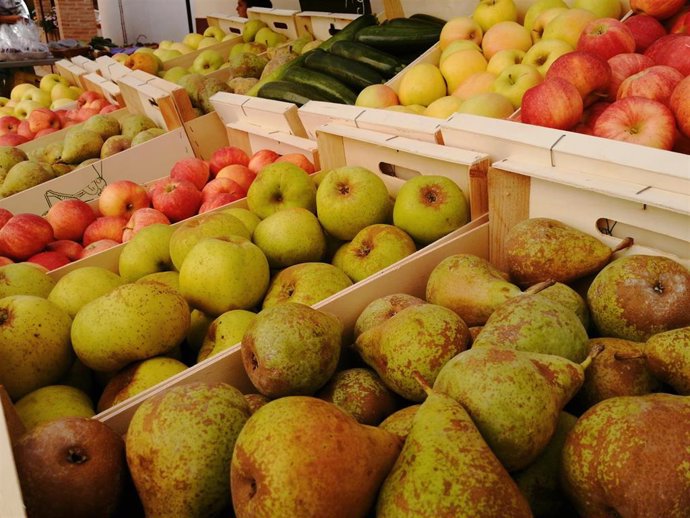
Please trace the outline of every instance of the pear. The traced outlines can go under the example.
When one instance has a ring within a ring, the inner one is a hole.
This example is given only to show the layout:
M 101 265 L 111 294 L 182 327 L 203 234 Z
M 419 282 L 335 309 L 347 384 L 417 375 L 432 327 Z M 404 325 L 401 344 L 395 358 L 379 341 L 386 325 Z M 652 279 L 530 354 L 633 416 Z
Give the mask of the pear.
M 540 295 L 554 302 L 556 302 L 572 310 L 579 318 L 586 331 L 590 326 L 590 319 L 589 310 L 585 301 L 579 293 L 569 286 L 559 282 L 554 283 L 538 292 Z
M 33 263 L 24 262 L 22 263 L 11 263 L 0 267 L 0 298 L 12 295 L 33 295 L 46 298 L 53 288 L 56 282 L 53 278 L 49 276 L 46 270 L 42 267 Z
M 31 161 L 25 161 L 17 164 L 10 169 L 7 174 L 4 181 L 0 187 L 0 197 L 8 197 L 57 177 L 49 165 L 42 163 Z
M 131 139 L 130 146 L 131 147 L 141 144 L 147 141 L 166 133 L 167 132 L 163 129 L 157 127 L 147 129 L 138 133 Z
M 124 284 L 123 279 L 117 274 L 105 268 L 97 266 L 84 266 L 68 272 L 55 283 L 47 298 L 65 311 L 73 318 L 82 306 Z
M 148 358 L 169 352 L 184 339 L 190 324 L 190 310 L 184 298 L 177 292 L 159 283 L 133 283 L 122 285 L 84 305 L 77 313 L 72 324 L 71 333 L 72 345 L 77 355 L 84 364 L 97 371 L 117 371 L 131 362 Z
M 85 121 L 82 128 L 98 133 L 104 141 L 113 136 L 120 134 L 121 130 L 119 121 L 115 117 L 105 114 L 96 114 Z
M 169 270 L 173 267 L 172 260 L 170 256 L 170 240 L 175 228 L 167 224 L 157 223 L 143 228 L 127 241 L 118 260 L 118 270 L 122 278 L 127 282 L 133 282 L 147 274 Z
M 568 283 L 599 271 L 609 262 L 614 252 L 606 245 L 594 237 L 557 220 L 546 218 L 530 218 L 522 221 L 510 229 L 506 237 L 504 248 L 510 276 L 519 286 L 526 287 L 550 279 L 564 283 Z
M 269 61 L 264 55 L 260 55 L 250 52 L 242 52 L 229 58 L 228 63 L 231 70 L 231 77 L 256 78 L 256 79 L 260 78 L 263 69 Z
M 261 220 L 258 216 L 249 210 L 245 208 L 239 207 L 230 207 L 221 211 L 221 212 L 225 214 L 229 214 L 237 218 L 244 224 L 247 229 L 249 233 L 249 237 L 252 237 L 255 229 L 258 224 Z
M 250 415 L 246 401 L 237 389 L 225 383 L 191 382 L 154 395 L 139 406 L 132 417 L 126 436 L 126 453 L 128 466 L 147 518 L 167 518 L 173 516 L 192 518 L 205 518 L 219 515 L 230 503 L 228 484 L 231 457 L 238 435 Z
M 380 423 L 378 427 L 391 432 L 398 436 L 403 441 L 405 441 L 411 429 L 415 414 L 421 405 L 418 404 L 408 406 L 397 411 L 388 416 L 385 420 Z
M 431 392 L 418 409 L 400 455 L 381 488 L 376 509 L 376 518 L 425 518 L 452 517 L 493 518 L 499 516 L 508 516 L 512 518 L 531 517 L 529 505 L 508 473 L 493 453 L 462 406 L 450 397 L 441 393 Z
M 427 282 L 426 291 L 426 298 L 427 302 L 444 306 L 454 311 L 471 327 L 484 324 L 495 309 L 507 300 L 521 293 L 520 289 L 508 281 L 508 275 L 496 268 L 483 258 L 469 254 L 457 254 L 448 257 L 440 262 L 432 271 Z
M 141 114 L 129 114 L 120 121 L 121 129 L 121 135 L 127 138 L 131 141 L 135 138 L 136 135 L 143 131 L 157 127 L 156 123 L 151 119 L 145 115 Z
M 99 158 L 104 141 L 100 134 L 93 131 L 78 127 L 74 127 L 69 129 L 65 136 L 63 143 L 62 161 L 69 164 L 76 164 L 91 158 Z
M 192 309 L 190 316 L 190 327 L 187 334 L 186 342 L 192 352 L 198 353 L 203 345 L 203 343 L 209 328 L 214 319 L 213 317 L 197 309 Z
M 94 372 L 83 364 L 78 358 L 75 358 L 69 370 L 58 380 L 57 384 L 65 385 L 76 388 L 89 395 L 93 395 L 95 386 Z
M 230 473 L 232 501 L 237 518 L 263 517 L 280 518 L 365 518 L 373 502 L 380 485 L 395 461 L 401 446 L 400 440 L 393 434 L 381 429 L 360 424 L 352 417 L 331 403 L 315 398 L 303 396 L 289 396 L 269 402 L 250 417 L 237 440 L 232 458 Z
M 601 516 L 685 518 L 690 508 L 690 478 L 687 473 L 690 461 L 690 398 L 672 394 L 651 394 L 642 396 L 629 396 L 610 398 L 596 405 L 583 414 L 568 435 L 563 449 L 561 479 L 565 491 L 575 506 L 580 516 Z
M 360 314 L 355 322 L 354 331 L 355 338 L 364 332 L 384 322 L 409 306 L 425 304 L 426 303 L 423 299 L 404 293 L 394 293 L 374 300 L 365 307 Z
M 287 302 L 261 311 L 246 331 L 241 342 L 242 361 L 250 380 L 260 393 L 272 398 L 290 395 L 311 395 L 324 385 L 335 371 L 340 355 L 343 330 L 343 326 L 339 319 L 332 315 L 299 303 Z
M 28 432 L 41 423 L 67 417 L 91 417 L 95 415 L 93 403 L 88 395 L 77 388 L 65 385 L 48 385 L 35 390 L 24 396 L 16 402 L 15 407 Z
M 76 166 L 68 164 L 60 163 L 51 164 L 51 168 L 55 176 L 61 176 L 70 172 L 76 168 L 81 166 Z M 98 161 L 95 158 L 94 160 Z
M 4 385 L 11 398 L 15 400 L 43 386 L 57 382 L 69 369 L 74 358 L 70 342 L 70 327 L 73 322 L 66 312 L 45 298 L 29 295 L 12 295 L 0 299 L 0 367 L 0 384 Z
M 204 77 L 200 74 L 192 73 L 194 74 L 188 74 L 180 78 L 178 85 L 185 89 L 192 103 L 195 107 L 199 107 L 199 94 L 203 88 L 203 81 Z
M 589 356 L 582 366 L 559 356 L 491 347 L 473 348 L 457 355 L 442 368 L 434 385 L 434 390 L 448 394 L 465 407 L 490 447 L 509 471 L 523 469 L 539 455 L 553 435 L 560 411 L 579 389 L 584 381 L 584 369 L 591 360 Z
M 349 413 L 360 423 L 374 426 L 378 424 L 395 411 L 397 404 L 396 398 L 374 372 L 368 369 L 360 368 L 353 368 L 337 372 L 323 389 L 316 395 L 321 399 L 331 402 Z
M 644 348 L 648 367 L 655 376 L 669 385 L 679 394 L 690 395 L 690 326 L 653 335 L 648 339 Z
M 135 282 L 142 283 L 155 282 L 163 284 L 176 291 L 180 292 L 179 283 L 179 272 L 172 270 L 168 271 L 160 271 L 149 273 L 137 279 Z
M 254 41 L 257 32 L 261 29 L 268 26 L 265 22 L 257 18 L 257 19 L 248 20 L 243 26 L 242 31 L 242 38 L 245 43 Z
M 56 164 L 61 158 L 63 146 L 63 142 L 55 142 L 45 146 L 31 150 L 28 153 L 29 160 L 36 162 L 41 162 L 52 165 Z
M 8 171 L 15 165 L 23 161 L 28 160 L 27 154 L 19 148 L 14 146 L 0 146 L 0 185 L 1 185 Z
M 524 294 L 507 301 L 494 311 L 473 343 L 473 347 L 506 347 L 524 351 L 558 355 L 575 362 L 582 362 L 587 355 L 587 333 L 580 320 L 573 311 L 538 294 Z
M 266 404 L 271 400 L 262 394 L 253 393 L 251 394 L 244 394 L 244 397 L 249 407 L 250 413 L 252 415 L 260 408 Z
M 433 381 L 445 363 L 467 348 L 469 341 L 469 331 L 462 319 L 449 309 L 434 304 L 410 305 L 381 324 L 366 331 L 357 338 L 354 347 L 368 365 L 374 369 L 388 387 L 405 398 L 417 402 L 422 401 L 426 395 L 423 389 L 412 376 L 416 371 L 426 379 Z
M 257 317 L 256 313 L 245 310 L 231 310 L 222 314 L 212 321 L 208 329 L 197 358 L 197 363 L 222 351 L 240 343 L 245 332 L 250 325 Z
M 235 77 L 227 81 L 227 84 L 231 92 L 240 95 L 246 94 L 249 90 L 257 84 L 259 80 L 255 78 L 251 77 L 246 78 L 244 77 Z
M 104 142 L 100 152 L 100 158 L 103 159 L 107 158 L 122 151 L 128 150 L 131 146 L 131 140 L 121 135 L 115 135 L 107 138 Z

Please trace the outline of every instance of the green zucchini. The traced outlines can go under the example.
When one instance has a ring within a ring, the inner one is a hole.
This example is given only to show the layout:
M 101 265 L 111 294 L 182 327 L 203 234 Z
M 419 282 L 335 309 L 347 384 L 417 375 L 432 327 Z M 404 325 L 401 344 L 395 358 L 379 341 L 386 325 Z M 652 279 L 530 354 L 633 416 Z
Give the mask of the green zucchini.
M 276 80 L 264 83 L 258 90 L 258 97 L 286 102 L 291 102 L 301 107 L 310 100 L 319 101 L 330 101 L 322 95 L 319 91 L 307 85 L 284 80 Z
M 258 95 L 259 89 L 265 84 L 272 81 L 281 80 L 287 70 L 293 66 L 300 66 L 312 51 L 309 51 L 304 54 L 302 54 L 294 59 L 278 67 L 265 77 L 260 79 L 257 83 L 248 90 L 245 95 L 254 97 Z
M 366 44 L 378 49 L 397 55 L 426 50 L 436 43 L 439 39 L 441 27 L 429 24 L 426 26 L 411 27 L 399 26 L 389 24 L 378 26 L 366 27 L 358 32 L 355 37 L 355 41 Z
M 285 74 L 283 78 L 288 81 L 309 86 L 317 90 L 331 102 L 337 103 L 354 105 L 357 95 L 349 88 L 341 82 L 329 75 L 300 66 L 296 66 L 290 68 Z
M 403 69 L 405 65 L 393 55 L 358 42 L 342 40 L 335 43 L 330 50 L 331 53 L 342 57 L 354 60 L 369 66 L 377 70 L 383 77 L 388 79 L 392 77 Z
M 438 24 L 432 23 L 426 21 L 409 18 L 400 17 L 402 18 L 395 18 L 382 22 L 381 27 L 391 26 L 413 28 L 418 28 L 439 27 Z
M 416 13 L 408 17 L 411 19 L 430 23 L 443 26 L 448 22 L 443 19 L 436 17 L 432 15 L 421 13 Z
M 349 23 L 337 33 L 322 43 L 319 47 L 324 50 L 329 50 L 334 43 L 338 41 L 349 40 L 353 40 L 357 32 L 366 27 L 378 25 L 377 17 L 372 14 L 363 14 Z
M 333 77 L 354 88 L 358 91 L 372 84 L 381 83 L 385 82 L 385 78 L 378 72 L 369 66 L 356 61 L 323 51 L 319 48 L 314 50 L 304 61 L 303 66 L 310 69 L 325 73 Z

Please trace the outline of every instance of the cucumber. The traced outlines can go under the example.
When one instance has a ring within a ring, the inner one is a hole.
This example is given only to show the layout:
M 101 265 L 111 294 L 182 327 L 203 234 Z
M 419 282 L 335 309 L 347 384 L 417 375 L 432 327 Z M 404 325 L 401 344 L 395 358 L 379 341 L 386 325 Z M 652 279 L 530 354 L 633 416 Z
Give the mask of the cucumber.
M 443 26 L 448 22 L 443 19 L 436 17 L 432 15 L 421 13 L 416 13 L 408 17 L 411 19 L 430 23 Z
M 382 22 L 381 27 L 392 26 L 401 27 L 416 28 L 420 28 L 422 29 L 430 27 L 438 27 L 438 24 L 433 23 L 426 21 L 416 19 L 408 18 L 400 17 L 402 18 L 395 18 Z
M 387 79 L 392 77 L 403 69 L 405 65 L 393 55 L 358 42 L 342 40 L 335 43 L 330 50 L 331 53 L 342 57 L 354 60 L 369 66 L 377 70 L 383 76 Z
M 338 41 L 349 40 L 353 40 L 357 32 L 366 27 L 378 25 L 377 17 L 372 14 L 363 14 L 349 23 L 337 33 L 322 43 L 318 48 L 325 50 L 329 50 L 334 43 Z
M 301 107 L 310 100 L 321 101 L 330 101 L 322 95 L 319 91 L 307 85 L 284 80 L 276 80 L 264 83 L 258 90 L 258 97 L 286 102 L 291 102 Z
M 436 43 L 439 39 L 441 27 L 428 24 L 426 26 L 408 27 L 400 25 L 399 26 L 388 24 L 378 26 L 366 27 L 358 32 L 355 37 L 355 41 L 366 44 L 378 49 L 397 55 L 426 50 Z
M 304 67 L 327 74 L 354 88 L 358 91 L 372 84 L 381 83 L 385 82 L 385 78 L 378 72 L 369 66 L 353 60 L 329 53 L 318 48 L 305 59 L 303 65 Z
M 328 98 L 329 101 L 337 103 L 354 105 L 357 96 L 353 91 L 341 82 L 329 75 L 300 66 L 293 66 L 285 74 L 283 78 L 286 80 L 303 85 L 307 85 L 319 91 L 320 94 Z

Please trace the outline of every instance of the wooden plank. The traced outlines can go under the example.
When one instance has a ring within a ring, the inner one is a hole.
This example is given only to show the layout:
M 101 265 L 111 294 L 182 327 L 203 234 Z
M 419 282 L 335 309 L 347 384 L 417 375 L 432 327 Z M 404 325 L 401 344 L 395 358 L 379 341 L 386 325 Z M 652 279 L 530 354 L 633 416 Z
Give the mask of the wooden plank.
M 184 123 L 185 131 L 196 156 L 205 160 L 209 160 L 214 151 L 222 147 L 229 145 L 228 135 L 224 124 L 215 112 L 207 114 Z
M 293 134 L 300 137 L 307 137 L 307 133 L 300 117 L 297 106 L 292 103 L 271 100 L 224 92 L 219 92 L 212 96 L 211 103 L 218 114 L 225 124 L 246 122 L 267 130 L 275 130 Z

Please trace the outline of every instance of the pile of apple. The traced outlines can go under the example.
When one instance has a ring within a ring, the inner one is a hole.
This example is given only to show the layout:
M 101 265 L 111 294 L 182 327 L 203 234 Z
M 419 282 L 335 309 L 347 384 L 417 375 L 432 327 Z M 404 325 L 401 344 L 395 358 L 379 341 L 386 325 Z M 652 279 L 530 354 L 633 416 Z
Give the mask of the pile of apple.
M 690 73 L 690 9 L 683 0 L 632 0 L 627 14 L 620 0 L 575 0 L 570 8 L 563 0 L 538 0 L 520 17 L 514 0 L 480 0 L 472 15 L 453 18 L 444 26 L 438 45 L 442 51 L 438 64 L 427 62 L 411 66 L 404 73 L 396 91 L 385 85 L 374 85 L 360 94 L 359 105 L 381 107 L 445 118 L 456 112 L 519 120 L 527 123 L 580 132 L 670 150 L 687 151 L 690 132 L 690 81 L 687 77 Z

